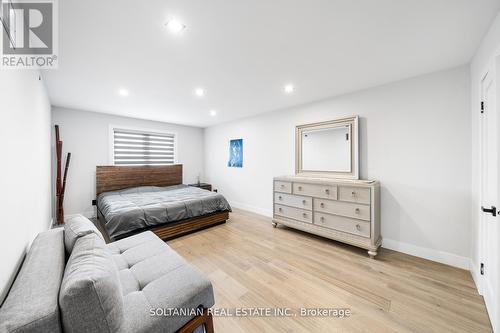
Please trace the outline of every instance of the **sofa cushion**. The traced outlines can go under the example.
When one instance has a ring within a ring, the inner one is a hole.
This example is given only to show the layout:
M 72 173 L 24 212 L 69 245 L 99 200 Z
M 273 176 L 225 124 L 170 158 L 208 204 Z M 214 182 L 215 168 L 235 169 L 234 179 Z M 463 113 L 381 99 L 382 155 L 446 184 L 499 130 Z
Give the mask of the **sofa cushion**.
M 118 276 L 118 271 L 109 251 L 105 249 L 104 241 L 94 232 L 77 239 L 67 264 L 62 283 L 59 298 L 63 327 L 65 332 L 116 332 L 121 329 L 123 321 L 123 300 L 121 286 Z
M 196 315 L 189 314 L 185 315 L 159 316 L 151 316 L 152 311 L 167 309 L 174 309 L 195 310 L 199 307 L 208 308 L 214 305 L 213 289 L 209 280 L 202 275 L 199 271 L 189 264 L 165 243 L 153 233 L 149 231 L 108 244 L 106 246 L 119 270 L 119 276 L 122 286 L 124 301 L 124 332 L 174 332 L 180 328 Z
M 65 264 L 64 242 L 63 229 L 59 228 L 41 233 L 34 240 L 26 257 L 19 273 L 5 301 L 0 309 L 0 332 L 56 332 L 61 332 L 58 302 L 59 289 L 63 275 Z
M 67 254 L 71 254 L 73 248 L 75 243 L 78 238 L 89 234 L 94 233 L 104 240 L 103 236 L 93 223 L 88 219 L 81 215 L 77 215 L 65 221 L 65 227 L 64 242 Z

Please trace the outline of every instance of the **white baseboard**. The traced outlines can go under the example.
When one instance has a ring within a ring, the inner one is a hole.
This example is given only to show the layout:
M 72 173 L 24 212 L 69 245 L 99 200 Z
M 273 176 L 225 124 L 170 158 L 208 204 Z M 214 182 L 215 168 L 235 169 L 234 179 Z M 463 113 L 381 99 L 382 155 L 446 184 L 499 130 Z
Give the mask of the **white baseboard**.
M 470 268 L 470 258 L 461 256 L 447 252 L 437 250 L 418 246 L 411 244 L 389 239 L 383 239 L 382 247 L 385 248 L 396 251 L 422 258 L 437 262 L 456 267 L 467 270 L 471 269 Z
M 465 257 L 442 251 L 421 247 L 407 243 L 389 239 L 383 239 L 382 247 L 422 258 L 438 262 L 463 269 L 470 270 L 477 287 L 478 276 L 477 265 L 473 265 L 470 258 Z M 230 205 L 235 208 L 244 210 L 268 217 L 272 217 L 274 213 L 270 210 L 234 201 L 230 201 Z M 95 211 L 80 212 L 80 214 L 88 218 L 92 218 L 95 217 Z M 68 215 L 65 217 L 70 217 L 77 214 L 73 214 L 72 215 Z
M 421 247 L 407 243 L 389 239 L 383 239 L 382 247 L 404 253 L 433 261 L 467 270 L 471 270 L 470 258 L 442 251 Z M 230 205 L 236 208 L 248 211 L 268 217 L 273 217 L 273 211 L 245 204 L 239 202 L 231 201 Z
M 245 210 L 251 212 L 268 217 L 272 217 L 274 215 L 273 214 L 272 210 L 269 210 L 254 206 L 244 204 L 239 202 L 232 201 L 231 200 L 230 205 L 235 208 Z

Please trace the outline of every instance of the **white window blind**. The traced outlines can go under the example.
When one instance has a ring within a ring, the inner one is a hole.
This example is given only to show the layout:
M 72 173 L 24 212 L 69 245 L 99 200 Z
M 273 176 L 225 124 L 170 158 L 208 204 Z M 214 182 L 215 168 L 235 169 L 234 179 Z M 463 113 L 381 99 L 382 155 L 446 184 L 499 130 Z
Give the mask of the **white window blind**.
M 176 140 L 174 134 L 168 134 L 154 133 L 131 130 L 113 129 L 113 155 L 115 165 L 129 166 L 138 165 L 167 165 L 175 163 Z

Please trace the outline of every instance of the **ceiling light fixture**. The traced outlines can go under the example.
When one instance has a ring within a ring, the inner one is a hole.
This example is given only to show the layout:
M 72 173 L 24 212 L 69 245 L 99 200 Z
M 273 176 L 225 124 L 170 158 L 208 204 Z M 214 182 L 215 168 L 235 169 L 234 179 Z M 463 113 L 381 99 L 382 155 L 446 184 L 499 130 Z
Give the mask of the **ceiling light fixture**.
M 294 92 L 294 86 L 292 84 L 288 84 L 284 86 L 284 91 L 286 94 L 290 94 Z
M 119 89 L 118 93 L 120 93 L 118 94 L 125 97 L 129 95 L 129 94 L 128 90 L 121 88 L 123 89 Z
M 204 89 L 200 88 L 196 88 L 198 89 L 195 89 L 195 92 L 196 96 L 201 97 L 202 97 L 206 94 L 205 93 Z
M 170 32 L 173 34 L 178 34 L 183 31 L 186 27 L 182 22 L 176 19 L 171 19 L 165 23 L 165 25 L 169 32 Z
M 210 110 L 210 115 L 213 117 L 217 115 L 217 111 L 215 110 Z

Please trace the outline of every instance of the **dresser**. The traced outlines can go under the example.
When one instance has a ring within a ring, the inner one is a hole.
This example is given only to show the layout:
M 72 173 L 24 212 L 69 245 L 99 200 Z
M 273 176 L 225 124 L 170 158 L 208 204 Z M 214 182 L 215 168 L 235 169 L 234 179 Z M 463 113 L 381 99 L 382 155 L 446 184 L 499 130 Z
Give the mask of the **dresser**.
M 381 243 L 380 226 L 380 193 L 378 181 L 321 178 L 302 176 L 284 176 L 274 178 L 273 201 L 274 210 L 273 217 L 273 223 L 274 227 L 280 224 L 362 248 L 367 249 L 370 258 L 374 258 Z

